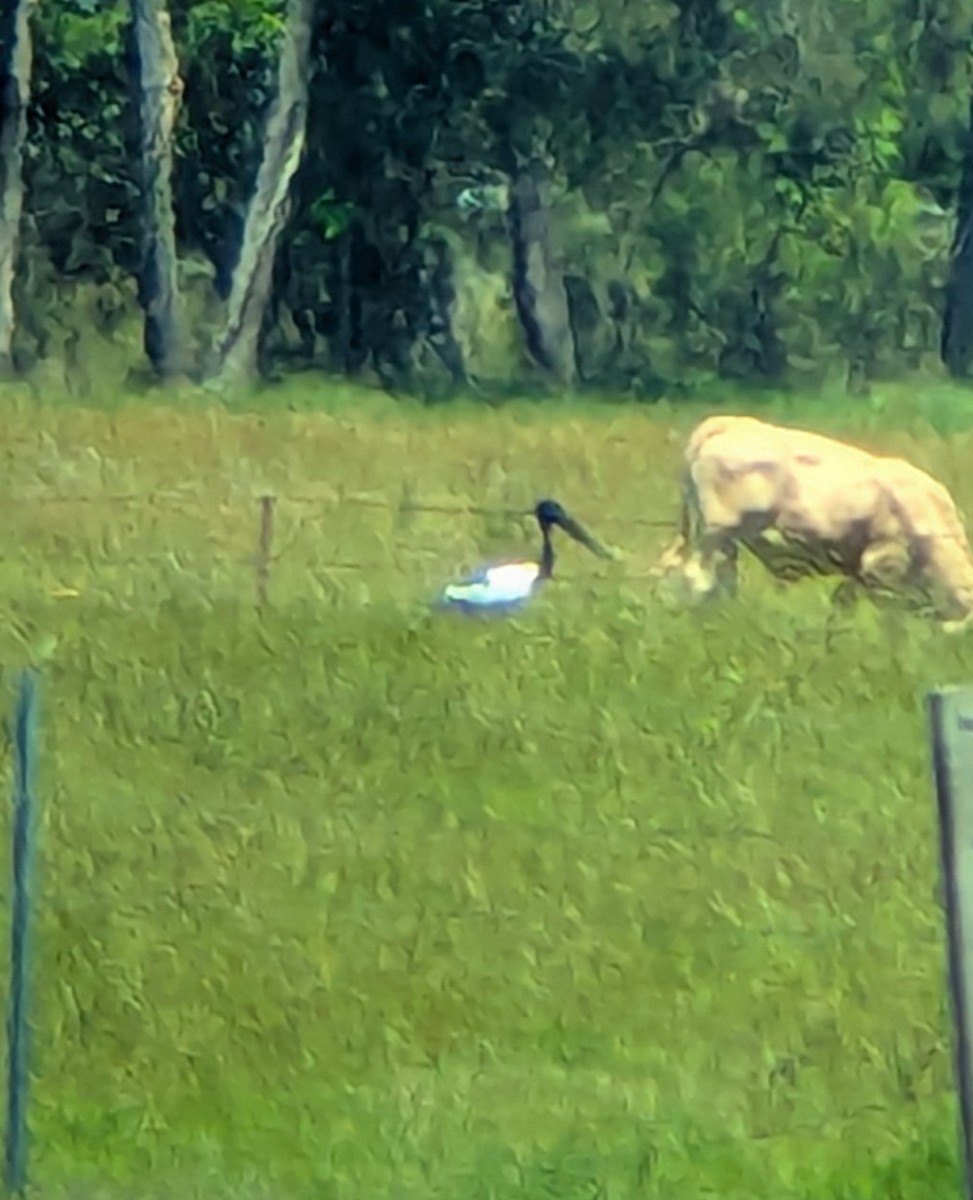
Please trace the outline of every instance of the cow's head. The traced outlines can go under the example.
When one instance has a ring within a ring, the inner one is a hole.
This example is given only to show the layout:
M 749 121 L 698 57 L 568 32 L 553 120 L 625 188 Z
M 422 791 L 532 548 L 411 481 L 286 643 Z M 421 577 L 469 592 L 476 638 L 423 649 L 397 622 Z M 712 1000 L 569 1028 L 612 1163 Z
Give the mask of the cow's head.
M 650 573 L 655 582 L 655 591 L 665 602 L 680 605 L 694 605 L 721 595 L 729 590 L 721 575 L 718 563 L 712 565 L 705 563 L 699 551 L 690 549 L 683 538 L 679 538 L 664 551 L 656 565 Z

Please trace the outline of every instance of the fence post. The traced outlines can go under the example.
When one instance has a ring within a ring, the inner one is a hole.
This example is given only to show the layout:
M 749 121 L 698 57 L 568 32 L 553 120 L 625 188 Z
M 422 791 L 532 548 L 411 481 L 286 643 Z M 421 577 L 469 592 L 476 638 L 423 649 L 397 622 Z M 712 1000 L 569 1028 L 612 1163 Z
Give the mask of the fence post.
M 14 722 L 14 788 L 12 838 L 13 897 L 12 902 L 10 980 L 7 1026 L 8 1050 L 8 1084 L 5 1156 L 5 1183 L 7 1191 L 20 1196 L 26 1188 L 28 1141 L 27 1115 L 30 1075 L 29 1050 L 29 986 L 32 876 L 36 825 L 34 787 L 36 762 L 37 690 L 35 673 L 26 669 L 21 677 Z
M 959 1102 L 961 1144 L 965 1178 L 964 1195 L 973 1200 L 973 686 L 938 689 L 927 694 L 933 771 L 937 800 L 944 903 L 946 916 L 949 983 L 955 1027 L 954 1040 L 955 1071 Z
M 269 580 L 270 565 L 272 550 L 274 497 L 265 494 L 260 500 L 261 515 L 259 539 L 256 560 L 256 602 L 258 610 L 262 610 L 266 604 Z

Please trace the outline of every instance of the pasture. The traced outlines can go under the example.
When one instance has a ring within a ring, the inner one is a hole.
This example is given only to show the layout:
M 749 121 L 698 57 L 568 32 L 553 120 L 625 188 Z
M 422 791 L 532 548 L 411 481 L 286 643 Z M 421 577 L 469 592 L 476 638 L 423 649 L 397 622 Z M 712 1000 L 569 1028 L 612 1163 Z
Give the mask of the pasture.
M 949 639 L 915 618 L 863 608 L 828 625 L 827 588 L 809 583 L 787 594 L 747 566 L 738 600 L 698 614 L 658 606 L 643 576 L 670 531 L 682 434 L 701 412 L 627 409 L 418 413 L 373 406 L 321 415 L 136 404 L 91 411 L 10 400 L 3 411 L 5 517 L 0 525 L 0 662 L 44 659 L 43 858 L 38 930 L 32 1173 L 37 1197 L 331 1200 L 523 1200 L 944 1198 L 959 1195 L 934 814 L 921 697 L 929 686 L 973 679 L 973 636 Z M 609 565 L 562 544 L 556 579 L 538 605 L 513 622 L 433 619 L 423 607 L 438 585 L 485 557 L 534 549 L 536 527 L 509 514 L 550 493 L 627 556 Z M 889 413 L 871 409 L 858 435 L 935 471 L 973 517 L 972 434 L 893 395 Z M 258 617 L 253 602 L 259 495 L 278 496 L 269 607 Z M 824 410 L 807 424 L 837 432 Z M 456 516 L 422 507 L 490 510 Z

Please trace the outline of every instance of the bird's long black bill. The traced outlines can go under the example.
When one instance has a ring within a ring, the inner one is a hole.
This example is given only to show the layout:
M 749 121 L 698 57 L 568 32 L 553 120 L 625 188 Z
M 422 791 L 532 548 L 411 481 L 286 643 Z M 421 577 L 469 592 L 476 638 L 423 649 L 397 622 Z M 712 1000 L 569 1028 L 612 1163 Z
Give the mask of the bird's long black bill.
M 569 516 L 559 523 L 567 534 L 587 548 L 598 557 L 609 559 L 614 558 L 613 554 L 576 520 Z

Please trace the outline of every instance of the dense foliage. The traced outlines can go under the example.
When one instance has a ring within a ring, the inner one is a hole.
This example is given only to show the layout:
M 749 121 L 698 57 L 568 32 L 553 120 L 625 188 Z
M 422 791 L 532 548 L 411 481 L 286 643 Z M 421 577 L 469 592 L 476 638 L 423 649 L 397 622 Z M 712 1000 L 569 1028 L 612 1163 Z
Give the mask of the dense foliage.
M 955 197 L 966 141 L 973 0 L 941 0 L 890 7 L 887 1 L 691 0 L 549 0 L 544 5 L 477 0 L 319 0 L 308 144 L 266 325 L 266 360 L 373 374 L 390 386 L 437 390 L 458 380 L 523 384 L 531 375 L 511 298 L 511 246 L 504 206 L 509 181 L 526 163 L 540 162 L 550 177 L 552 231 L 561 260 L 580 379 L 586 383 L 648 394 L 718 376 L 752 380 L 839 373 L 855 382 L 921 365 L 938 347 Z M 137 232 L 126 0 L 47 0 L 35 17 L 37 52 L 27 164 L 28 208 L 20 283 L 21 353 L 26 363 L 72 341 L 72 322 L 93 320 L 108 334 L 131 313 Z M 170 11 L 187 88 L 177 145 L 176 219 L 187 282 L 201 313 L 212 313 L 208 280 L 225 297 L 260 153 L 263 119 L 274 88 L 276 47 L 283 17 L 278 0 L 173 0 Z M 83 318 L 67 303 L 84 296 Z

